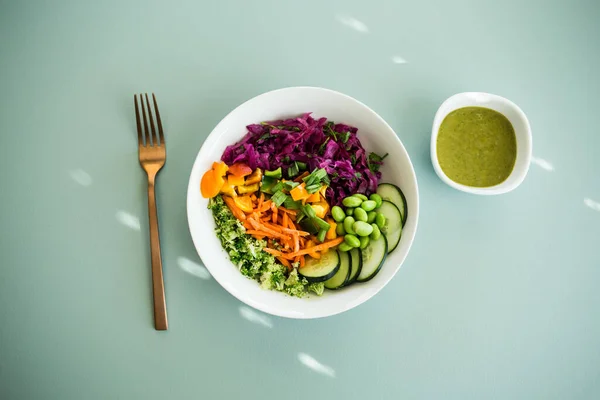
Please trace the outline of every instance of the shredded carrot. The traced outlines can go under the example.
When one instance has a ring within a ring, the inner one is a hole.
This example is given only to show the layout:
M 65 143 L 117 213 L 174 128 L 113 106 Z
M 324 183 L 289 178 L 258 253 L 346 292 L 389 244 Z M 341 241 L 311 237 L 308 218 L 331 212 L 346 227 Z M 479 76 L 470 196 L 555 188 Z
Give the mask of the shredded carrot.
M 286 240 L 290 240 L 290 237 L 282 234 L 267 227 L 263 224 L 261 224 L 253 219 L 249 217 L 249 221 L 254 228 L 254 229 L 268 233 L 270 233 L 272 236 Z
M 246 233 L 256 236 L 271 237 L 278 237 L 266 232 L 258 230 L 247 230 Z
M 286 255 L 290 257 L 295 257 L 300 255 L 304 255 L 314 251 L 322 251 L 328 249 L 337 245 L 344 241 L 344 237 L 338 237 L 338 238 L 322 243 L 309 249 L 305 249 L 289 254 Z
M 294 252 L 298 252 L 300 249 L 299 239 L 299 235 L 297 234 L 292 234 L 292 235 L 294 242 Z
M 256 202 L 257 200 L 257 198 L 255 194 L 252 194 L 250 197 L 253 202 Z
M 300 256 L 299 266 L 302 267 L 306 266 L 305 265 L 305 258 L 304 256 Z
M 297 214 L 297 212 L 293 210 L 288 209 L 284 207 L 279 207 L 279 210 L 284 212 L 285 213 L 289 214 L 290 216 L 294 216 L 294 218 Z
M 276 257 L 281 263 L 289 269 L 293 268 L 292 267 L 288 260 L 282 257 Z
M 257 209 L 261 209 L 264 199 L 264 193 L 261 192 L 260 196 L 258 200 Z
M 287 213 L 283 212 L 285 213 L 282 213 L 282 219 L 281 224 L 283 227 L 287 227 L 288 226 L 288 222 L 289 218 Z
M 273 202 L 271 207 L 272 213 L 272 219 L 273 223 L 277 224 L 277 216 L 278 218 L 277 208 Z
M 242 221 L 246 219 L 246 216 L 244 212 L 240 209 L 239 209 L 232 198 L 228 196 L 223 196 L 223 198 L 225 202 L 231 211 L 237 219 L 242 220 Z

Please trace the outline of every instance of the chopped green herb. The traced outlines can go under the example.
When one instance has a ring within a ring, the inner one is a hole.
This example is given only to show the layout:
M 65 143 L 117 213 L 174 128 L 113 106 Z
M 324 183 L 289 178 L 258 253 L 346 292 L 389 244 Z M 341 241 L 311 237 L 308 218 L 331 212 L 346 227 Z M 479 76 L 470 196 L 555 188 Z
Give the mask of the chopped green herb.
M 371 152 L 368 157 L 368 162 L 367 160 L 368 168 L 373 172 L 378 172 L 381 166 L 379 163 L 380 162 L 384 160 L 388 155 L 388 153 L 387 152 L 384 156 L 380 156 L 373 152 Z

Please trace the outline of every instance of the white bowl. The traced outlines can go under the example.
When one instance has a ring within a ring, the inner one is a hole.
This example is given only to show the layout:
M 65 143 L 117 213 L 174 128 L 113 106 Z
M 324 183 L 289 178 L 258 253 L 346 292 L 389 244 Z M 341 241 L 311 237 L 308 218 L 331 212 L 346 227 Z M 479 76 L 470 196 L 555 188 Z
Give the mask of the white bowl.
M 203 262 L 217 282 L 235 297 L 250 306 L 270 314 L 292 318 L 317 318 L 333 315 L 350 309 L 368 300 L 383 288 L 394 276 L 407 256 L 416 232 L 419 210 L 418 188 L 415 173 L 408 154 L 395 132 L 382 118 L 365 105 L 346 95 L 326 89 L 309 87 L 293 87 L 272 91 L 258 96 L 242 104 L 225 117 L 214 129 L 203 144 L 193 166 L 188 187 L 187 208 L 189 228 L 196 249 Z M 225 148 L 241 139 L 247 132 L 246 125 L 263 121 L 282 119 L 300 115 L 305 112 L 312 112 L 314 117 L 323 117 L 357 127 L 360 140 L 367 151 L 374 151 L 379 154 L 389 153 L 381 170 L 383 174 L 382 182 L 394 183 L 403 189 L 408 205 L 408 216 L 399 245 L 389 256 L 378 275 L 368 282 L 355 284 L 338 291 L 327 291 L 320 297 L 313 294 L 306 298 L 295 298 L 279 292 L 261 289 L 258 283 L 243 276 L 229 260 L 214 232 L 215 225 L 211 212 L 207 208 L 208 200 L 201 197 L 199 188 L 201 177 L 214 161 L 219 160 Z
M 493 195 L 505 193 L 512 191 L 522 183 L 526 176 L 530 165 L 532 152 L 532 135 L 529 122 L 525 114 L 516 104 L 505 98 L 496 95 L 480 92 L 467 92 L 454 95 L 447 99 L 440 107 L 435 116 L 432 129 L 431 144 L 431 157 L 434 169 L 440 179 L 453 188 L 470 193 L 484 195 Z M 472 106 L 485 107 L 502 113 L 513 125 L 515 131 L 517 146 L 517 156 L 513 170 L 507 179 L 498 185 L 487 187 L 472 187 L 458 183 L 450 179 L 441 169 L 437 155 L 436 147 L 439 128 L 445 117 L 451 112 L 457 109 Z

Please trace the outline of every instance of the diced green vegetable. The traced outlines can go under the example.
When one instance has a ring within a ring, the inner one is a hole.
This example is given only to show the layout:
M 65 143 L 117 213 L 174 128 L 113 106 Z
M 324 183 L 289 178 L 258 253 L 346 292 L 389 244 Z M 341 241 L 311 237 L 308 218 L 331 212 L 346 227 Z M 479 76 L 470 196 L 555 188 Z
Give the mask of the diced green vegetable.
M 263 176 L 262 182 L 261 185 L 260 190 L 265 193 L 270 194 L 274 193 L 272 189 L 278 183 L 277 179 L 271 177 Z
M 289 196 L 287 196 L 283 204 L 285 208 L 292 210 L 299 210 L 302 206 L 302 205 L 301 201 L 295 201 Z
M 289 178 L 292 178 L 298 175 L 299 171 L 299 169 L 296 163 L 297 162 L 293 162 L 289 167 L 287 171 L 287 174 Z
M 264 175 L 268 177 L 276 178 L 277 179 L 281 179 L 282 177 L 282 171 L 281 167 L 280 167 L 275 170 L 271 171 L 264 171 Z
M 313 221 L 317 227 L 321 230 L 329 230 L 330 226 L 330 224 L 322 219 L 318 217 L 314 217 L 313 220 Z
M 288 196 L 280 190 L 276 192 L 275 192 L 271 198 L 271 201 L 278 207 L 282 205 L 285 201 Z
M 324 242 L 325 241 L 326 233 L 327 235 L 327 230 L 320 230 L 317 236 L 317 238 L 320 242 Z

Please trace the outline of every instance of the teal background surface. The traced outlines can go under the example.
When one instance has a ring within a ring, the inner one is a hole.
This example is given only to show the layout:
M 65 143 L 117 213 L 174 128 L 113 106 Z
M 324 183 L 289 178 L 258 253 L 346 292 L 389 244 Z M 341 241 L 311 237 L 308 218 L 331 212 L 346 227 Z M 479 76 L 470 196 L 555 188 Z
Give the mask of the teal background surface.
M 600 106 L 600 2 L 593 0 L 561 1 L 241 1 L 0 1 L 0 399 L 195 399 L 600 399 L 600 179 L 598 117 Z M 412 158 L 420 186 L 421 214 L 414 246 L 399 273 L 380 294 L 354 310 L 327 319 L 302 321 L 277 318 L 250 309 L 223 290 L 200 263 L 188 233 L 185 204 L 188 177 L 194 159 L 205 138 L 222 117 L 245 100 L 271 89 L 300 85 L 323 86 L 351 95 L 373 108 L 396 130 Z M 444 99 L 461 91 L 484 91 L 510 98 L 527 113 L 534 133 L 534 162 L 524 183 L 515 192 L 495 197 L 472 196 L 449 188 L 436 177 L 429 159 L 429 138 L 434 113 Z M 167 139 L 168 161 L 158 180 L 158 203 L 170 330 L 163 333 L 153 330 L 145 176 L 138 162 L 132 94 L 147 91 L 157 94 Z

